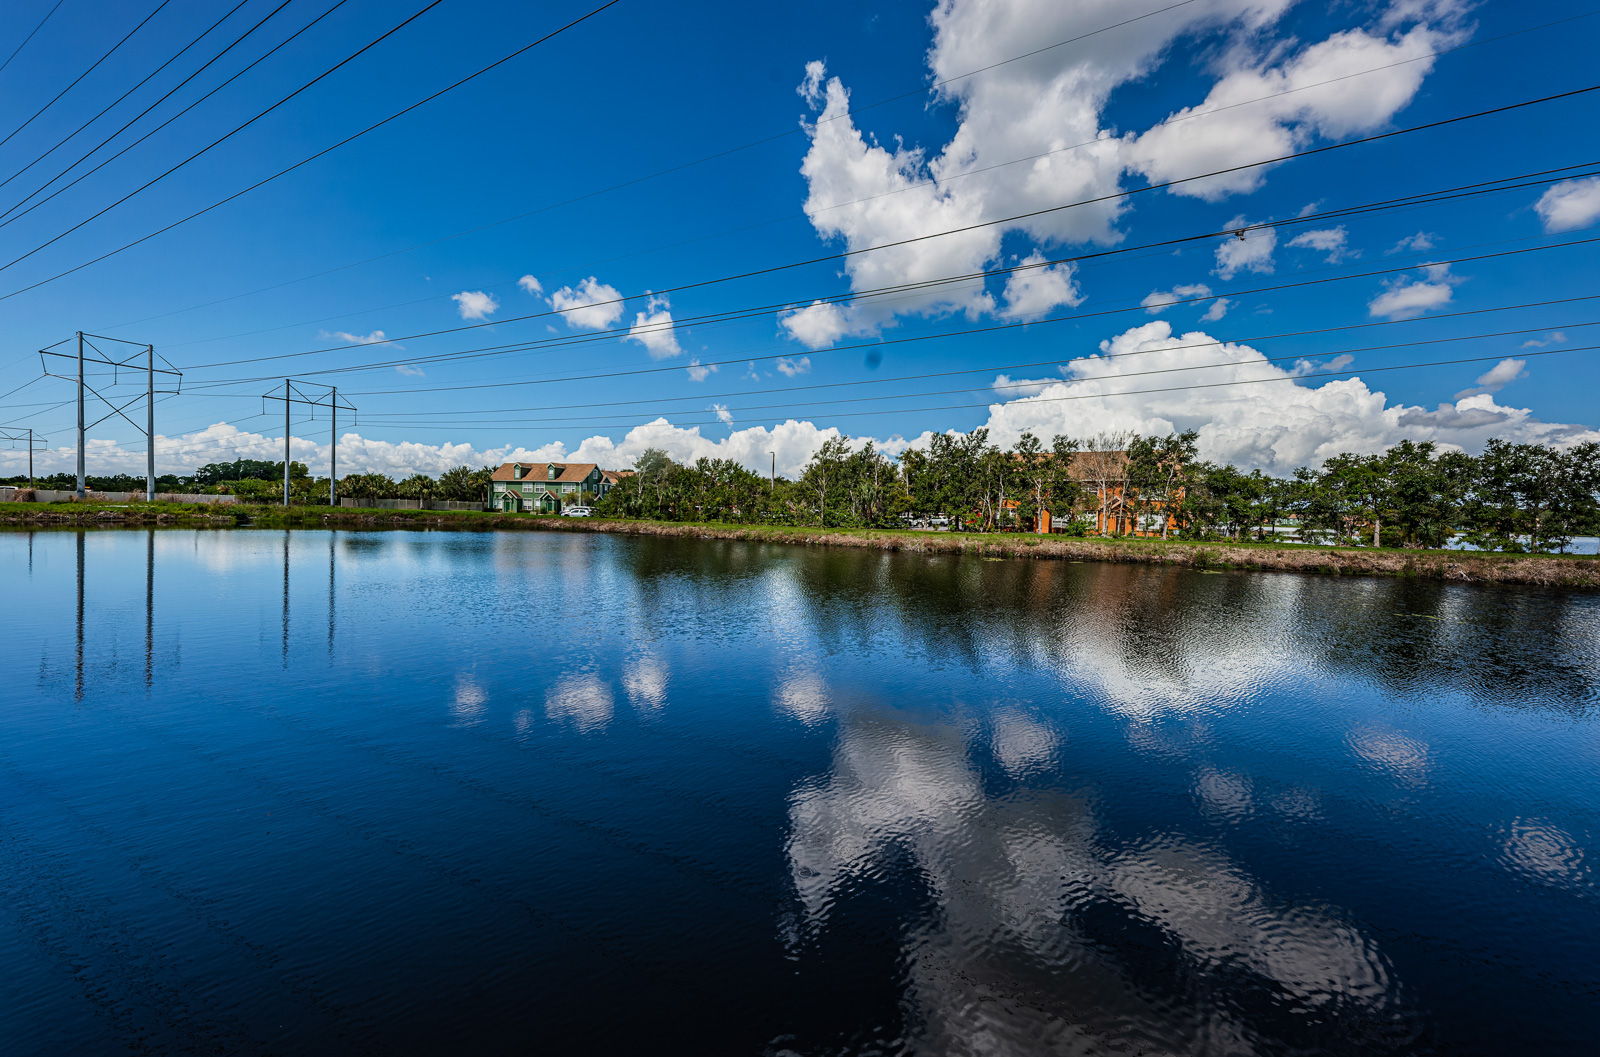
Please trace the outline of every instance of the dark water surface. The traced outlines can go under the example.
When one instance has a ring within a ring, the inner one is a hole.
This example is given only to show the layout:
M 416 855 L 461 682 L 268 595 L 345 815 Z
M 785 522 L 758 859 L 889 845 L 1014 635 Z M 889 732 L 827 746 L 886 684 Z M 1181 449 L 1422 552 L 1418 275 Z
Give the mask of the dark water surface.
M 1600 1017 L 1600 597 L 1412 582 L 911 556 L 728 543 L 541 534 L 112 531 L 0 535 L 5 610 L 0 697 L 0 1053 L 33 1054 L 1591 1054 Z

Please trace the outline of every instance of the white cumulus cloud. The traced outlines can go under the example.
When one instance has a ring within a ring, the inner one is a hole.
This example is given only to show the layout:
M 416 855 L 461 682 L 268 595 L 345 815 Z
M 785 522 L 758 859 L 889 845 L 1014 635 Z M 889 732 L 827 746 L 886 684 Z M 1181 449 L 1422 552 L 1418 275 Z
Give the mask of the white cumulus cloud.
M 1001 305 L 997 313 L 1002 319 L 1029 320 L 1042 318 L 1058 306 L 1078 306 L 1086 299 L 1077 285 L 1074 266 L 1070 263 L 1042 266 L 1047 257 L 1036 251 L 1021 262 L 1022 269 L 1011 273 L 1005 285 Z
M 1600 177 L 1590 177 L 1585 179 L 1564 181 L 1547 189 L 1536 202 L 1535 207 L 1547 232 L 1562 232 L 1588 227 L 1600 217 Z
M 1220 279 L 1229 280 L 1243 272 L 1269 274 L 1274 271 L 1273 255 L 1277 240 L 1277 229 L 1266 228 L 1227 237 L 1215 249 L 1216 264 L 1214 272 Z M 1244 216 L 1236 216 L 1225 226 L 1230 229 L 1243 229 L 1246 224 Z
M 685 369 L 691 381 L 702 382 L 711 374 L 717 372 L 718 368 L 715 364 L 702 364 L 700 360 L 696 358 L 691 360 L 689 364 Z
M 668 298 L 651 296 L 648 300 L 646 309 L 637 313 L 627 338 L 643 345 L 653 359 L 662 359 L 678 356 L 684 351 L 678 341 Z
M 1178 111 L 1144 134 L 1128 137 L 1129 164 L 1157 183 L 1226 169 L 1295 152 L 1317 137 L 1344 138 L 1379 129 L 1412 100 L 1434 63 L 1433 52 L 1457 39 L 1452 12 L 1418 12 L 1414 16 L 1429 19 L 1442 13 L 1443 24 L 1419 24 L 1397 35 L 1360 29 L 1343 31 L 1281 59 L 1282 45 L 1262 40 L 1259 54 L 1243 41 L 1224 61 L 1225 73 L 1199 105 Z M 1228 194 L 1254 191 L 1266 180 L 1269 166 L 1238 170 L 1175 186 L 1172 192 L 1213 201 Z
M 774 363 L 775 368 L 782 374 L 789 377 L 807 373 L 811 370 L 811 362 L 808 356 L 798 357 L 780 357 Z
M 779 319 L 782 325 L 794 339 L 812 349 L 824 348 L 833 344 L 852 331 L 852 325 L 838 305 L 818 301 L 809 306 L 783 314 Z
M 600 282 L 593 275 L 578 283 L 576 287 L 564 286 L 549 295 L 549 302 L 555 311 L 562 314 L 568 326 L 574 329 L 605 330 L 614 326 L 622 317 L 621 293 L 615 288 Z
M 500 307 L 497 299 L 483 291 L 463 291 L 450 296 L 456 304 L 460 317 L 465 320 L 485 320 Z
M 538 295 L 543 293 L 543 287 L 540 281 L 536 277 L 531 274 L 525 274 L 517 280 L 517 285 L 525 292 L 532 295 Z
M 1458 280 L 1449 273 L 1448 265 L 1436 265 L 1424 269 L 1424 278 L 1404 278 L 1386 283 L 1386 289 L 1368 304 L 1370 316 L 1394 319 L 1412 318 L 1449 303 L 1453 296 L 1452 284 Z
M 1064 210 L 1062 204 L 1114 196 L 1128 171 L 1162 182 L 1287 152 L 1307 143 L 1381 128 L 1410 103 L 1433 66 L 1432 51 L 1460 37 L 1455 0 L 1388 10 L 1371 25 L 1308 43 L 1277 33 L 1276 22 L 1293 0 L 1200 0 L 1130 22 L 1084 46 L 1006 62 L 1039 47 L 1039 41 L 1073 38 L 1128 18 L 1120 0 L 941 0 L 931 17 L 935 37 L 927 59 L 938 102 L 953 106 L 958 125 L 947 142 L 922 145 L 872 135 L 855 124 L 848 88 L 820 62 L 808 62 L 799 93 L 813 113 L 801 173 L 808 185 L 804 208 L 818 235 L 852 252 L 915 238 L 919 241 L 851 255 L 843 264 L 851 289 L 859 291 L 983 271 L 1001 260 L 1003 243 L 1019 235 L 1033 244 L 1023 254 L 1051 245 L 1116 244 L 1129 200 L 1113 198 Z M 1019 284 L 998 294 L 982 281 L 932 286 L 889 300 L 819 305 L 784 314 L 782 324 L 795 340 L 817 349 L 850 335 L 872 335 L 901 316 L 957 314 L 1033 318 L 1050 295 L 1047 284 Z M 1105 104 L 1117 87 L 1152 76 L 1165 63 L 1180 62 L 1209 82 L 1204 98 L 1141 133 L 1116 131 L 1102 118 Z M 1270 271 L 1274 238 L 1269 231 L 1219 251 L 1218 275 Z M 1173 189 L 1210 200 L 1255 189 L 1268 177 L 1264 167 Z M 1072 276 L 1049 276 L 1060 304 L 1071 304 Z M 978 226 L 997 217 L 1026 215 L 1013 223 Z
M 1099 354 L 1073 360 L 1062 369 L 1065 378 L 1042 385 L 1022 398 L 991 404 L 987 422 L 993 442 L 1009 446 L 1026 430 L 1042 436 L 1057 434 L 1084 437 L 1107 431 L 1130 430 L 1149 435 L 1196 428 L 1202 457 L 1285 474 L 1300 465 L 1315 465 L 1337 452 L 1378 452 L 1406 438 L 1474 451 L 1491 437 L 1560 445 L 1600 439 L 1600 431 L 1586 426 L 1541 422 L 1529 410 L 1498 405 L 1489 392 L 1466 396 L 1429 408 L 1395 403 L 1360 379 L 1300 379 L 1304 366 L 1280 366 L 1249 345 L 1217 342 L 1202 330 L 1177 334 L 1166 320 L 1154 320 L 1101 343 Z M 1158 375 L 1131 376 L 1133 372 L 1169 371 L 1175 368 L 1202 368 Z M 1243 382 L 1211 388 L 1178 388 L 1217 382 Z M 1320 370 L 1344 370 L 1335 360 Z

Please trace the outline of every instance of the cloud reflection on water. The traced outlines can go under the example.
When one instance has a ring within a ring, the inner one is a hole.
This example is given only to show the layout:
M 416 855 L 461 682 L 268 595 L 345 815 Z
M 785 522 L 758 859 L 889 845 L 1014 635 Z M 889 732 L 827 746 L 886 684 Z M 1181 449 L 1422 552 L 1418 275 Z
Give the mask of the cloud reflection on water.
M 875 886 L 896 889 L 911 881 L 927 889 L 933 911 L 904 923 L 901 943 L 909 1052 L 1009 1055 L 1128 1051 L 1146 1053 L 1277 1053 L 1314 1022 L 1323 1039 L 1358 1041 L 1372 1052 L 1401 1052 L 1416 1032 L 1387 959 L 1371 936 L 1335 907 L 1283 899 L 1215 843 L 1173 830 L 1119 835 L 1082 795 L 1022 790 L 996 794 L 985 789 L 967 733 L 876 710 L 842 718 L 830 768 L 792 796 L 787 851 L 802 923 L 794 941 L 802 958 L 847 904 Z M 1222 774 L 1213 775 L 1214 796 L 1236 809 L 1249 788 Z

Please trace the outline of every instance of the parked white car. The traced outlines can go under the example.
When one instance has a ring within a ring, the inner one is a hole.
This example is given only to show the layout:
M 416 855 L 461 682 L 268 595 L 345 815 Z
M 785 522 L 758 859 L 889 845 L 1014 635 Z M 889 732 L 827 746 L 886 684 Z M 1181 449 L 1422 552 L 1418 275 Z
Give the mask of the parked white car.
M 948 529 L 951 525 L 951 520 L 947 515 L 941 514 L 935 514 L 927 519 L 928 527 Z
M 592 508 L 585 506 L 568 506 L 562 510 L 562 516 L 567 517 L 592 517 Z

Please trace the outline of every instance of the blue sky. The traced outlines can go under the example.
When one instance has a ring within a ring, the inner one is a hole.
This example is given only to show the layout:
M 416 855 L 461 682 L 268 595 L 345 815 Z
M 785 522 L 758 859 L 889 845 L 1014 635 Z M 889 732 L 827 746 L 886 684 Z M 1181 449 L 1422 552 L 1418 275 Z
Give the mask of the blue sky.
M 1142 311 L 1140 302 L 1202 296 L 1600 236 L 1600 181 L 1590 177 L 1151 251 L 1129 247 L 1564 166 L 1600 161 L 1600 92 L 1271 166 L 1179 192 L 1159 191 L 643 301 L 646 292 L 949 230 L 1589 85 L 1600 20 L 1578 4 L 1474 5 L 1447 0 L 1320 4 L 1243 0 L 1070 3 L 1022 0 L 783 5 L 623 3 L 378 131 L 171 232 L 37 289 L 4 297 L 208 205 L 380 119 L 583 13 L 590 5 L 447 0 L 337 73 L 103 217 L 0 273 L 1 392 L 38 376 L 37 349 L 83 330 L 149 343 L 186 371 L 186 393 L 158 404 L 161 469 L 282 452 L 282 411 L 258 398 L 285 374 L 337 384 L 361 412 L 341 422 L 340 470 L 424 471 L 530 455 L 623 465 L 650 443 L 684 457 L 725 454 L 764 469 L 771 450 L 790 473 L 834 430 L 900 450 L 930 431 L 988 426 L 1006 444 L 1022 429 L 1074 435 L 1198 427 L 1205 455 L 1284 471 L 1340 450 L 1374 450 L 1408 436 L 1474 449 L 1490 436 L 1565 443 L 1594 437 L 1599 338 L 1600 300 L 1462 317 L 1450 313 L 1600 293 L 1592 245 Z M 137 187 L 413 13 L 416 3 L 344 3 L 289 46 L 91 177 L 1 229 L 3 265 Z M 172 0 L 107 61 L 0 149 L 3 180 L 161 64 L 222 12 L 218 5 Z M 65 0 L 0 77 L 8 133 L 156 6 Z M 279 4 L 248 0 L 229 20 L 111 112 L 0 190 L 2 210 L 86 151 Z M 292 0 L 243 43 L 88 162 L 92 165 L 323 12 L 335 0 Z M 1112 256 L 844 305 L 674 327 L 678 320 L 1110 250 Z M 49 437 L 43 468 L 67 468 L 73 439 L 70 383 L 46 378 L 0 400 L 0 419 Z M 90 470 L 143 469 L 139 434 L 109 422 L 95 430 Z M 642 317 L 651 329 L 563 347 L 411 365 L 442 353 L 628 328 Z M 27 36 L 54 0 L 19 0 L 0 11 L 0 57 Z M 298 413 L 295 456 L 325 467 L 328 422 Z M 1349 354 L 1346 349 L 1510 330 L 1519 334 Z M 1292 339 L 1268 335 L 1397 319 L 1417 321 Z M 946 332 L 1075 315 L 1085 317 L 954 338 Z M 1374 367 L 1471 357 L 1482 362 L 1380 373 Z M 232 366 L 202 366 L 352 344 L 363 347 Z M 641 299 L 557 315 L 610 294 Z M 332 375 L 315 372 L 382 361 L 393 365 Z M 1127 395 L 1186 383 L 1212 388 Z

